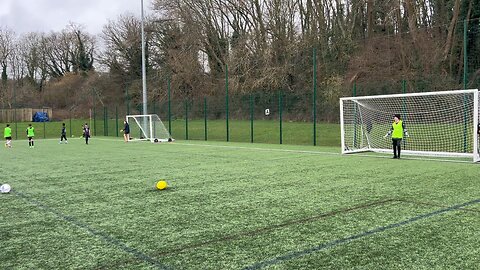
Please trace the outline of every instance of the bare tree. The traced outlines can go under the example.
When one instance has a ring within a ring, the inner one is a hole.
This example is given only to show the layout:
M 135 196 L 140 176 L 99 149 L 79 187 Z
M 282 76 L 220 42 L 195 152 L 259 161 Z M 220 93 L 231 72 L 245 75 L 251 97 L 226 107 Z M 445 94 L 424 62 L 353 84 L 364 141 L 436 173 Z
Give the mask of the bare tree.
M 79 72 L 87 72 L 93 69 L 94 57 L 95 43 L 95 39 L 90 35 L 78 27 L 74 26 L 71 26 L 71 33 L 72 39 L 71 41 L 73 45 L 70 54 L 70 62 L 72 65 L 72 71 L 76 73 Z
M 115 75 L 128 78 L 128 80 L 132 80 L 141 78 L 141 63 L 142 59 L 141 48 L 141 24 L 140 20 L 132 15 L 122 15 L 115 21 L 110 21 L 104 28 L 102 32 L 102 38 L 105 45 L 105 49 L 101 57 L 102 64 L 106 65 L 110 71 Z M 148 36 L 147 38 L 147 58 L 148 60 Z
M 48 77 L 48 72 L 47 57 L 46 53 L 48 45 L 45 34 L 33 33 L 28 33 L 20 37 L 19 42 L 22 45 L 18 47 L 21 49 L 20 56 L 24 63 L 26 71 L 26 79 L 33 85 L 35 85 L 38 90 L 42 90 L 46 81 Z
M 45 63 L 49 77 L 54 78 L 59 78 L 70 72 L 76 73 L 89 71 L 93 69 L 95 38 L 82 30 L 81 26 L 72 23 L 60 32 L 52 32 L 49 34 L 44 36 L 43 41 L 44 47 Z
M 14 48 L 13 43 L 14 45 L 14 32 L 11 30 L 6 28 L 0 27 L 0 66 L 2 70 L 1 73 L 1 79 L 3 84 L 7 84 L 6 83 L 8 77 L 7 73 L 8 61 L 12 53 Z

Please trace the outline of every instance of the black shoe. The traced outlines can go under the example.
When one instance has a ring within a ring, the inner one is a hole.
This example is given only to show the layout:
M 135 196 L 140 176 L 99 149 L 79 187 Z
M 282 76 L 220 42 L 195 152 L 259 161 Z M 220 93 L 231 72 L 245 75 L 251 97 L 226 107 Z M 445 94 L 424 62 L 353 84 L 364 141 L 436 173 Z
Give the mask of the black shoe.
M 393 159 L 397 159 L 399 157 L 395 156 L 393 157 L 391 158 Z

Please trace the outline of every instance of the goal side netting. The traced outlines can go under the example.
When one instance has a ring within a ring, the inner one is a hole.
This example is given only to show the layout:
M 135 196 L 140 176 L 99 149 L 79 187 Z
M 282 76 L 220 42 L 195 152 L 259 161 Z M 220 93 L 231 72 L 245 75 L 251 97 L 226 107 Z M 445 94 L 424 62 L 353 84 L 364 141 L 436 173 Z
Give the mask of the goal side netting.
M 125 120 L 129 123 L 130 129 L 130 141 L 136 141 L 141 140 L 155 142 L 163 142 L 172 141 L 172 138 L 170 134 L 159 117 L 155 114 L 150 114 L 148 115 L 127 115 Z
M 471 157 L 475 161 L 480 161 L 479 146 L 479 92 L 477 88 L 470 90 L 458 90 L 435 92 L 372 96 L 340 98 L 341 141 L 343 154 L 367 151 L 393 153 L 391 137 L 384 137 L 391 128 L 394 114 L 400 114 L 410 137 L 404 137 L 401 143 L 402 153 L 416 155 L 455 157 Z

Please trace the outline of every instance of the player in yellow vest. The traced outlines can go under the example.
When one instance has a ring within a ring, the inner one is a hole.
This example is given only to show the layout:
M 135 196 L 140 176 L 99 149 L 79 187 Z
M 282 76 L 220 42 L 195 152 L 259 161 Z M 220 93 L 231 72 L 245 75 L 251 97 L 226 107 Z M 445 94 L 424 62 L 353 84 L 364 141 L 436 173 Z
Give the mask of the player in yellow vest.
M 29 125 L 26 130 L 29 143 L 29 147 L 32 148 L 34 148 L 34 136 L 35 136 L 34 132 L 34 128 L 33 128 L 32 124 L 29 124 Z
M 4 130 L 4 137 L 6 141 L 5 146 L 6 147 L 10 148 L 12 147 L 11 143 L 12 139 L 12 131 L 9 124 L 7 124 Z
M 395 114 L 394 117 L 394 121 L 390 130 L 384 137 L 386 138 L 391 135 L 393 147 L 393 151 L 394 155 L 393 158 L 398 159 L 400 158 L 401 146 L 401 142 L 404 136 L 404 135 L 408 137 L 409 137 L 407 130 L 405 126 L 405 125 L 401 119 L 399 114 Z

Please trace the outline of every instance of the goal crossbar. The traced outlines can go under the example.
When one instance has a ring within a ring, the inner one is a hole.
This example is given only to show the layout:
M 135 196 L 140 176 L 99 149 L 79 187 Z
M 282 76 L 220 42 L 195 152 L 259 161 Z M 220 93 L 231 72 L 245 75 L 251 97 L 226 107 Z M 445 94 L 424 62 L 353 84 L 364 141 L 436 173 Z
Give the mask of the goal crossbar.
M 341 100 L 354 100 L 375 99 L 394 98 L 401 97 L 405 97 L 426 96 L 437 96 L 442 95 L 463 94 L 472 94 L 478 92 L 478 89 L 469 89 L 465 90 L 459 90 L 437 91 L 433 92 L 411 93 L 400 94 L 382 95 L 367 96 L 349 97 L 345 97 L 339 99 Z

